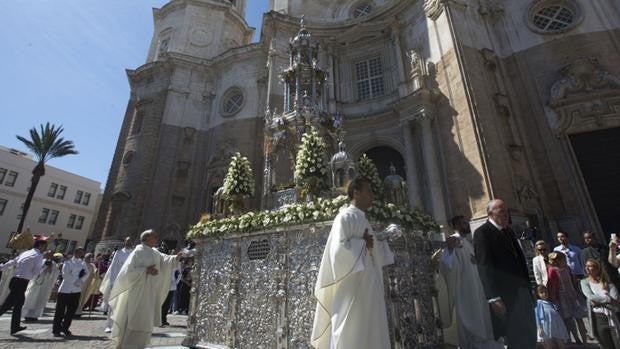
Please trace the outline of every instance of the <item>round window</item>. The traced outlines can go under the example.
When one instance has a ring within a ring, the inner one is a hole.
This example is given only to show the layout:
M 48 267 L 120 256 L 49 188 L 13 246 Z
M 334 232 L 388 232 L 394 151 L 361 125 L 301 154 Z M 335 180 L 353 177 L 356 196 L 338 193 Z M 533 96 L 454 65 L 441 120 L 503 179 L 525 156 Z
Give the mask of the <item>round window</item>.
M 233 88 L 226 92 L 223 99 L 222 108 L 222 114 L 225 116 L 231 116 L 239 112 L 243 107 L 245 100 L 244 96 L 241 90 L 237 88 Z
M 134 151 L 132 151 L 130 150 L 125 153 L 123 157 L 122 162 L 124 165 L 128 165 L 132 160 L 134 156 Z
M 528 24 L 533 30 L 540 33 L 549 34 L 559 33 L 567 30 L 575 26 L 581 19 L 579 10 L 576 4 L 572 1 L 565 0 L 561 1 L 556 0 L 554 1 L 540 1 L 531 6 L 528 15 Z
M 354 18 L 358 18 L 369 14 L 373 9 L 372 4 L 367 2 L 365 2 L 355 7 L 353 11 L 353 16 Z

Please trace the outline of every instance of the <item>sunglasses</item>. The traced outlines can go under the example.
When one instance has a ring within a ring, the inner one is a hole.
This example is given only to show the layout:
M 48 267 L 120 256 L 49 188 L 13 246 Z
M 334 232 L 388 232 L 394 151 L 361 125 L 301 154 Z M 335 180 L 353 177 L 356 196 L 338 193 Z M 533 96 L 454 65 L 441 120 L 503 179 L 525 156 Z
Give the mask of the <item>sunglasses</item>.
M 547 251 L 547 248 L 538 248 L 537 251 L 542 252 Z

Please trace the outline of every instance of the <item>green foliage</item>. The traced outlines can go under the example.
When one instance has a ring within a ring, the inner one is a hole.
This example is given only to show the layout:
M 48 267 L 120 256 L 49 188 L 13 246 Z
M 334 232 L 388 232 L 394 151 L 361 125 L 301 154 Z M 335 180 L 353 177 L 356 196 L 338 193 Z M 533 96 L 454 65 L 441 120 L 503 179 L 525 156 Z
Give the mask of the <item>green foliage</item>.
M 364 153 L 355 164 L 355 168 L 357 176 L 365 179 L 369 181 L 371 185 L 371 189 L 377 197 L 381 197 L 382 193 L 382 183 L 378 173 L 378 171 L 372 159 L 371 159 Z
M 332 199 L 325 199 L 319 198 L 315 201 L 304 203 L 297 203 L 275 211 L 250 212 L 245 214 L 222 219 L 203 221 L 191 227 L 187 239 L 195 239 L 205 237 L 211 237 L 224 236 L 228 234 L 247 234 L 252 232 L 281 226 L 329 221 L 333 219 L 342 207 L 346 206 L 349 201 L 345 195 Z M 438 231 L 439 227 L 431 217 L 418 210 L 375 201 L 368 213 L 369 220 L 384 223 L 397 223 L 410 233 Z
M 288 181 L 290 182 L 279 183 L 272 186 L 270 191 L 273 193 L 275 193 L 286 189 L 290 189 L 295 187 L 295 183 L 292 181 Z
M 35 192 L 41 177 L 45 175 L 45 166 L 46 162 L 54 158 L 61 157 L 78 153 L 75 149 L 72 141 L 64 139 L 61 135 L 63 131 L 63 126 L 57 127 L 49 122 L 44 125 L 40 124 L 40 133 L 34 127 L 29 130 L 30 135 L 30 139 L 20 136 L 15 137 L 24 144 L 34 155 L 37 160 L 37 164 L 32 171 L 31 185 L 25 200 L 21 218 L 16 231 L 21 232 Z
M 72 141 L 64 139 L 61 135 L 64 130 L 62 126 L 58 127 L 48 122 L 45 126 L 40 125 L 40 133 L 34 127 L 29 130 L 30 135 L 30 139 L 20 136 L 16 136 L 34 155 L 40 163 L 45 163 L 50 159 L 79 153 L 75 149 Z

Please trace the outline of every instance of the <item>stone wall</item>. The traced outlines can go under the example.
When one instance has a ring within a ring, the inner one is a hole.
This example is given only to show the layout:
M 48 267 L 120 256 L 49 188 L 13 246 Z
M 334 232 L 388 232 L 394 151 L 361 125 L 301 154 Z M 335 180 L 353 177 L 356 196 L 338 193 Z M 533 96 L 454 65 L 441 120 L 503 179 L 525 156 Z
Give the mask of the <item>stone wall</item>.
M 316 304 L 313 294 L 316 278 L 325 244 L 331 227 L 331 222 L 317 224 L 292 226 L 241 236 L 234 236 L 218 239 L 205 239 L 198 241 L 194 270 L 191 307 L 187 335 L 184 345 L 203 348 L 310 348 L 310 337 Z M 395 253 L 396 264 L 385 268 L 384 279 L 392 348 L 438 348 L 442 340 L 437 325 L 434 297 L 434 281 L 430 266 L 431 245 L 428 240 L 408 234 L 391 242 L 391 246 Z

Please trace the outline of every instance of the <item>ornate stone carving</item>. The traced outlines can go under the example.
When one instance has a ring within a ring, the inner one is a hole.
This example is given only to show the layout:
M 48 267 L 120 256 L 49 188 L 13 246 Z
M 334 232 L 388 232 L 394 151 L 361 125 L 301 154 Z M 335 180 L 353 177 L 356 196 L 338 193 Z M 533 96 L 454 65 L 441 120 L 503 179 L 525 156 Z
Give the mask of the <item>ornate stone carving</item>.
M 297 200 L 297 192 L 295 188 L 285 189 L 274 193 L 273 198 L 274 199 L 273 206 L 274 208 L 278 208 L 295 203 Z
M 433 20 L 435 20 L 440 16 L 443 11 L 445 0 L 425 0 L 423 4 L 423 8 L 426 15 Z
M 203 28 L 193 28 L 190 33 L 190 41 L 191 45 L 199 47 L 205 47 L 211 44 L 213 40 L 213 36 L 212 32 Z
M 223 186 L 218 188 L 216 192 L 214 193 L 212 201 L 212 211 L 215 217 L 224 217 L 226 214 L 226 197 L 224 193 L 224 188 Z
M 523 146 L 518 144 L 509 144 L 506 146 L 512 160 L 518 162 L 522 160 L 523 152 Z
M 424 0 L 423 7 L 424 11 L 427 16 L 433 20 L 436 20 L 440 16 L 443 11 L 445 6 L 449 3 L 453 3 L 459 5 L 463 8 L 467 6 L 466 2 L 462 0 Z
M 414 116 L 413 120 L 417 122 L 427 121 L 431 121 L 434 119 L 434 115 L 433 113 L 428 111 L 422 110 Z
M 346 149 L 346 145 L 343 141 L 338 144 L 339 151 L 332 156 L 330 163 L 331 167 L 332 183 L 332 188 L 340 188 L 345 187 L 351 179 L 355 176 L 354 163 L 352 158 Z
M 483 57 L 484 63 L 486 70 L 493 72 L 496 70 L 498 62 L 496 53 L 492 50 L 487 48 L 484 48 L 480 50 L 480 51 Z
M 408 203 L 406 185 L 404 179 L 400 175 L 396 174 L 396 168 L 392 163 L 389 168 L 390 174 L 383 180 L 384 199 L 389 202 L 399 205 L 405 205 Z
M 232 139 L 227 138 L 217 143 L 217 151 L 214 151 L 209 159 L 209 165 L 212 166 L 219 163 L 228 163 L 233 155 L 238 151 Z
M 538 194 L 534 188 L 533 184 L 528 180 L 524 178 L 518 178 L 516 188 L 516 195 L 520 203 L 525 203 L 529 201 L 534 201 L 538 198 Z
M 499 115 L 506 117 L 510 117 L 511 114 L 510 101 L 507 95 L 499 93 L 495 93 L 493 97 L 497 111 L 498 111 Z
M 551 104 L 554 105 L 560 104 L 563 99 L 578 97 L 579 95 L 588 94 L 606 89 L 620 89 L 620 78 L 602 69 L 599 64 L 597 58 L 581 58 L 563 68 L 560 72 L 563 78 L 553 84 L 551 90 Z
M 557 135 L 597 130 L 603 128 L 616 127 L 620 126 L 620 78 L 603 69 L 596 58 L 580 58 L 560 70 L 562 78 L 554 83 L 551 88 L 549 105 L 553 108 L 557 115 L 557 120 L 550 120 L 551 125 L 556 131 Z
M 479 6 L 478 11 L 481 16 L 489 18 L 492 22 L 496 20 L 504 14 L 504 9 L 503 5 L 496 0 L 479 0 Z
M 417 48 L 416 49 L 412 49 L 407 52 L 407 56 L 410 60 L 410 77 L 412 81 L 414 91 L 423 88 L 427 87 L 426 80 L 429 74 L 425 60 L 422 56 L 421 49 Z

